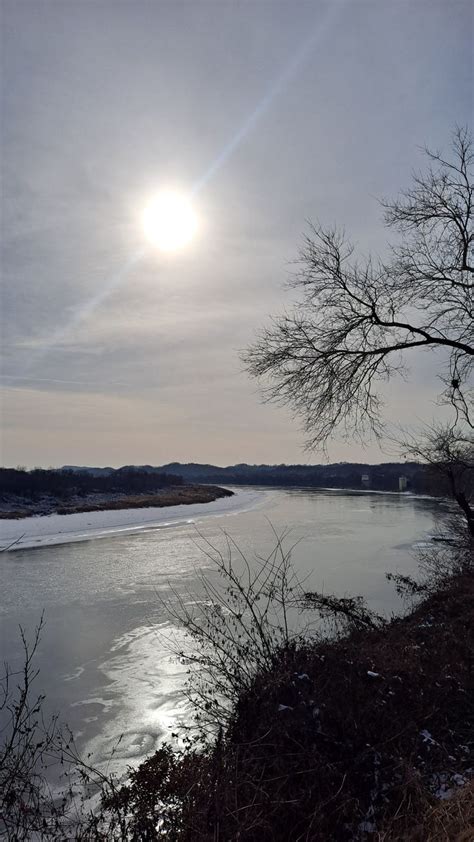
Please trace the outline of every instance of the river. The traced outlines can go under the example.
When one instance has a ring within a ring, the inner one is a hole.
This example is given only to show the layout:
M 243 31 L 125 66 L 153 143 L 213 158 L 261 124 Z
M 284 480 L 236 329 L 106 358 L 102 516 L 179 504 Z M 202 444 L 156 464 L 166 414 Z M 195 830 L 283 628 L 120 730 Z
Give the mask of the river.
M 30 639 L 43 611 L 44 626 L 36 661 L 40 671 L 36 684 L 46 695 L 46 713 L 55 711 L 73 729 L 80 751 L 92 753 L 94 761 L 117 771 L 139 760 L 173 732 L 180 720 L 190 719 L 183 691 L 184 669 L 170 653 L 169 636 L 182 633 L 168 619 L 160 601 L 172 600 L 174 590 L 190 601 L 199 596 L 199 573 L 213 574 L 211 562 L 203 551 L 203 539 L 223 547 L 225 530 L 249 559 L 270 552 L 275 542 L 273 531 L 291 530 L 286 545 L 297 543 L 291 556 L 299 578 L 307 577 L 305 590 L 317 589 L 342 595 L 363 594 L 373 609 L 389 615 L 402 607 L 393 587 L 385 578 L 386 571 L 412 573 L 417 569 L 413 549 L 433 529 L 439 502 L 409 495 L 299 489 L 237 489 L 234 499 L 195 507 L 180 507 L 180 512 L 147 512 L 147 522 L 137 524 L 132 511 L 115 524 L 88 517 L 88 525 L 79 527 L 72 514 L 61 518 L 62 538 L 53 528 L 56 521 L 36 519 L 36 534 L 47 545 L 20 547 L 0 555 L 2 594 L 0 598 L 0 657 L 16 667 L 21 662 L 20 623 Z M 4 539 L 23 529 L 20 520 L 4 532 Z M 121 734 L 122 738 L 111 762 L 111 752 Z M 36 543 L 31 534 L 23 540 Z

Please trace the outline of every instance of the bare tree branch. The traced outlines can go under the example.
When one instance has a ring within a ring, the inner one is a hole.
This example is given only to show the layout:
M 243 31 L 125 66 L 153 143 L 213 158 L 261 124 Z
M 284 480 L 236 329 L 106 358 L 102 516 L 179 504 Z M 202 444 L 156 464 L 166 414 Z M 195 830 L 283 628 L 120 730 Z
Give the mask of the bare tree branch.
M 412 187 L 393 202 L 383 202 L 386 224 L 400 233 L 400 242 L 391 248 L 391 260 L 383 261 L 370 258 L 361 263 L 354 259 L 354 249 L 341 230 L 311 226 L 300 253 L 301 268 L 291 285 L 303 294 L 292 312 L 275 319 L 242 355 L 249 374 L 264 380 L 264 398 L 289 406 L 303 422 L 310 448 L 323 444 L 337 431 L 362 438 L 382 431 L 382 403 L 379 391 L 380 382 L 404 372 L 405 352 L 413 348 L 444 349 L 449 353 L 446 373 L 456 385 L 458 411 L 468 418 L 467 386 L 474 362 L 474 337 L 473 178 L 474 144 L 467 129 L 457 128 L 453 135 L 452 159 L 444 159 L 439 153 L 426 150 L 430 164 L 427 174 L 414 174 Z

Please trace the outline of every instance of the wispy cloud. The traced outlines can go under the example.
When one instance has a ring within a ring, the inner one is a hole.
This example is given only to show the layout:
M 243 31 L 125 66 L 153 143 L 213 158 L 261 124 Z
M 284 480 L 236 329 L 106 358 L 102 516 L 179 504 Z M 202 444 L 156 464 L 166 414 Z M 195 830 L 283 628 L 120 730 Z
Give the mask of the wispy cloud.
M 171 458 L 192 448 L 209 461 L 253 458 L 296 461 L 302 456 L 302 435 L 284 412 L 260 405 L 257 389 L 243 375 L 237 351 L 249 342 L 266 317 L 292 301 L 282 288 L 308 217 L 344 224 L 363 249 L 383 247 L 385 235 L 373 196 L 395 193 L 409 179 L 419 143 L 444 144 L 454 123 L 469 120 L 471 89 L 471 3 L 424 0 L 414 4 L 328 2 L 231 3 L 66 3 L 5 0 L 4 9 L 2 160 L 4 175 L 2 202 L 2 317 L 5 384 L 15 405 L 15 424 L 9 424 L 6 459 L 21 462 L 27 447 L 34 462 L 41 462 L 47 430 L 63 423 L 62 454 L 68 437 L 73 450 L 64 461 L 90 461 L 95 428 L 107 463 L 139 460 L 138 449 L 160 438 Z M 145 249 L 138 222 L 145 197 L 165 184 L 193 191 L 203 223 L 201 236 L 187 253 L 167 260 Z M 420 394 L 410 396 L 421 415 L 430 382 L 436 390 L 436 369 L 426 363 L 426 370 L 413 372 Z M 123 425 L 114 419 L 114 444 L 105 436 L 104 420 L 123 412 Z M 407 412 L 394 389 L 391 412 Z M 348 454 L 339 443 L 333 455 Z

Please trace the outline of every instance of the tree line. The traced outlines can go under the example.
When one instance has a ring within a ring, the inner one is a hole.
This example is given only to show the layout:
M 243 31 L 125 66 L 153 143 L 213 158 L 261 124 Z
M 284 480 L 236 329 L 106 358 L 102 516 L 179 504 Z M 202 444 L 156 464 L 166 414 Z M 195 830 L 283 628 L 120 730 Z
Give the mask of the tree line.
M 87 471 L 78 471 L 46 469 L 36 468 L 31 470 L 0 468 L 0 493 L 4 495 L 15 495 L 34 498 L 45 495 L 50 495 L 64 499 L 75 496 L 84 496 L 94 493 L 136 493 L 153 492 L 160 489 L 184 484 L 183 478 L 163 472 L 145 472 L 131 468 L 119 469 L 110 473 L 97 476 Z
M 368 488 L 383 491 L 399 491 L 399 476 L 405 476 L 407 480 L 407 489 L 416 493 L 427 493 L 435 495 L 444 495 L 445 491 L 443 484 L 428 470 L 426 466 L 416 462 L 405 463 L 383 463 L 379 465 L 370 465 L 363 463 L 339 463 L 324 465 L 252 465 L 242 464 L 225 467 L 206 465 L 173 463 L 164 467 L 190 482 L 219 483 L 242 485 L 256 485 L 294 487 L 299 486 L 321 488 L 361 489 Z

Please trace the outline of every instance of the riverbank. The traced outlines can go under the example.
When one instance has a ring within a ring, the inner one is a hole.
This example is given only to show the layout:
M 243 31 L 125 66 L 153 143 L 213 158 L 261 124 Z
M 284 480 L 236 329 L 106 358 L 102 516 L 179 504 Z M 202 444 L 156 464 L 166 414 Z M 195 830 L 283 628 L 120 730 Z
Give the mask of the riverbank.
M 276 654 L 272 668 L 259 672 L 250 689 L 240 696 L 229 725 L 210 749 L 198 751 L 192 746 L 179 755 L 164 747 L 132 774 L 132 786 L 123 792 L 121 806 L 132 813 L 138 829 L 164 822 L 171 838 L 185 842 L 240 839 L 252 842 L 295 842 L 299 840 L 348 842 L 376 840 L 380 842 L 470 842 L 474 837 L 474 677 L 471 669 L 474 650 L 474 576 L 472 571 L 450 577 L 406 616 L 372 628 L 358 629 L 337 640 L 288 646 Z
M 185 485 L 174 487 L 168 487 L 153 493 L 122 494 L 118 493 L 96 493 L 72 497 L 66 501 L 62 498 L 51 495 L 42 495 L 34 499 L 29 499 L 13 495 L 5 495 L 0 505 L 0 520 L 18 520 L 34 516 L 47 516 L 53 514 L 63 515 L 113 510 L 147 508 L 151 507 L 160 508 L 171 506 L 208 503 L 224 497 L 233 496 L 233 492 L 227 489 L 211 485 Z

